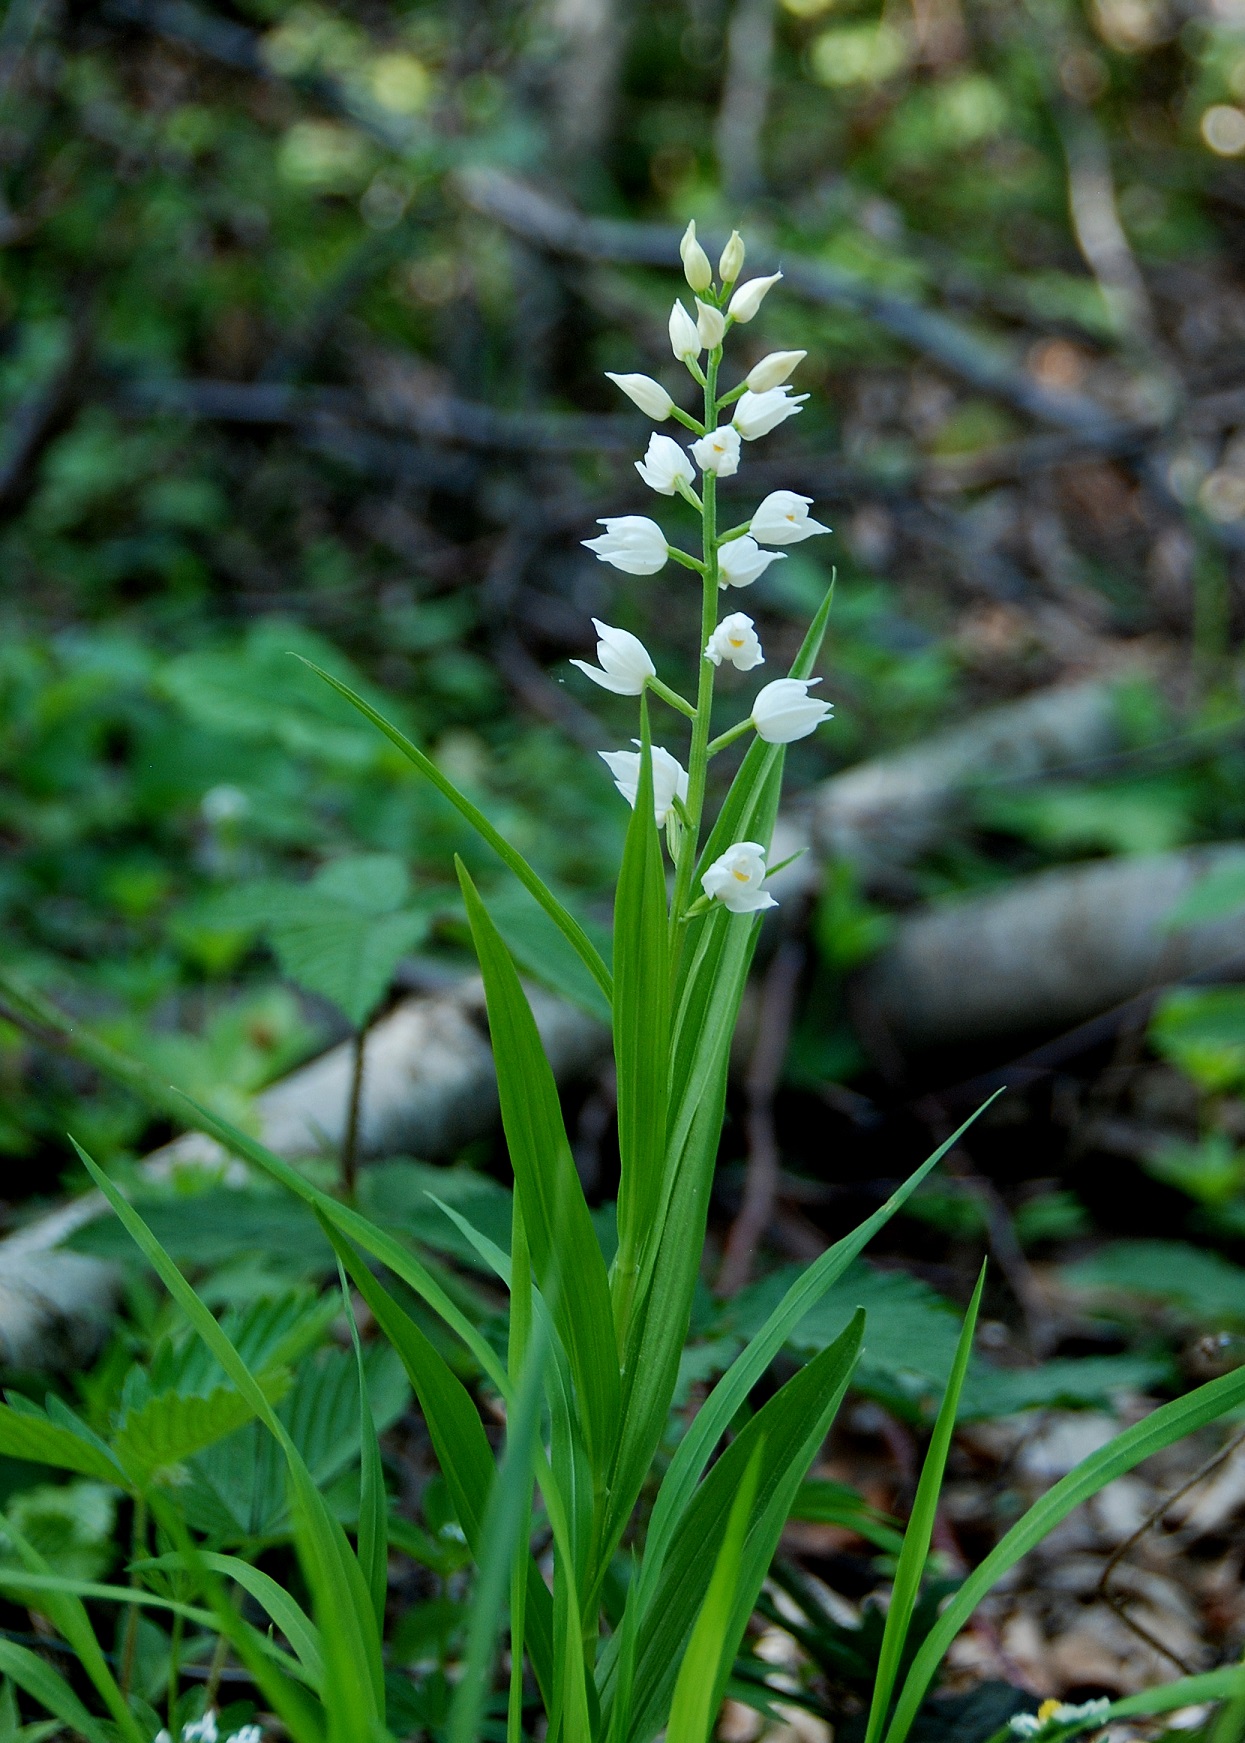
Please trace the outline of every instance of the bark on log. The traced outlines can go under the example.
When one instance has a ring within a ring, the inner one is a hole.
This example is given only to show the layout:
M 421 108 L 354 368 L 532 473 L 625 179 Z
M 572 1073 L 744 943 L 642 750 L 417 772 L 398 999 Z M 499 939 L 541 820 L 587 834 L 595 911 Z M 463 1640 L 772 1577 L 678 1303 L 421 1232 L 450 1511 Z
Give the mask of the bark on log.
M 970 898 L 903 921 L 892 944 L 858 978 L 856 1007 L 861 1030 L 880 1050 L 901 1054 L 999 1036 L 1063 1030 L 1151 988 L 1204 972 L 1245 954 L 1245 913 L 1212 923 L 1172 930 L 1165 921 L 1183 895 L 1213 868 L 1245 857 L 1245 848 L 1232 844 L 1129 859 L 1103 861 L 1029 877 L 997 893 Z

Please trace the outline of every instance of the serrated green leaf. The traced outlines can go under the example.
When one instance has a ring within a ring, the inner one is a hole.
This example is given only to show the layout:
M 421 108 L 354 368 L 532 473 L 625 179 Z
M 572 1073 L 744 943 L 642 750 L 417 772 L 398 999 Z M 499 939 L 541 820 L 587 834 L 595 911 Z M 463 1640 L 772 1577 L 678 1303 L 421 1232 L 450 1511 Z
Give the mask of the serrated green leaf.
M 0 1406 L 0 1455 L 69 1470 L 113 1484 L 124 1485 L 126 1476 L 115 1461 L 95 1443 L 82 1437 L 68 1427 L 50 1422 L 42 1413 L 19 1413 L 9 1406 Z
M 113 1438 L 113 1450 L 120 1464 L 140 1488 L 180 1465 L 184 1460 L 238 1429 L 255 1414 L 250 1402 L 233 1389 L 220 1387 L 206 1396 L 165 1393 L 151 1399 L 141 1410 L 130 1412 L 121 1430 Z

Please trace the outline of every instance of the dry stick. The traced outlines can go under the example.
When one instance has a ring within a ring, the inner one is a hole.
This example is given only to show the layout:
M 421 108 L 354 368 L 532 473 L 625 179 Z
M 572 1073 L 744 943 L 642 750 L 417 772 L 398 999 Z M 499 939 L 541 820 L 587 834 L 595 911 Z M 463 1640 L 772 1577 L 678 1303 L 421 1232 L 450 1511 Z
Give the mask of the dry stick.
M 799 981 L 806 957 L 803 943 L 790 937 L 784 938 L 766 972 L 762 986 L 758 1033 L 745 1080 L 748 1105 L 747 1125 L 749 1152 L 743 1203 L 730 1231 L 715 1290 L 722 1296 L 733 1296 L 748 1283 L 755 1252 L 772 1216 L 780 1178 L 780 1159 L 774 1128 L 773 1103 L 786 1053 Z
M 341 1179 L 348 1201 L 353 1202 L 357 1183 L 357 1149 L 362 1091 L 365 1068 L 366 1040 L 371 1025 L 367 1021 L 357 1029 L 353 1038 L 352 1067 L 346 1123 L 341 1154 Z
M 1110 1582 L 1115 1570 L 1130 1551 L 1165 1515 L 1173 1504 L 1220 1467 L 1245 1440 L 1245 1429 L 1242 1429 L 1174 1491 L 1166 1495 L 1145 1518 L 1134 1532 L 1118 1546 L 1105 1565 L 1097 1589 L 1098 1594 L 1134 1633 L 1171 1662 L 1186 1676 L 1194 1674 L 1196 1667 L 1189 1665 L 1157 1637 L 1128 1614 L 1126 1607 L 1132 1594 L 1119 1594 L 1111 1591 Z
M 744 204 L 758 198 L 765 190 L 762 144 L 770 93 L 774 43 L 774 0 L 737 0 L 727 37 L 727 66 L 715 134 L 717 155 L 727 198 Z

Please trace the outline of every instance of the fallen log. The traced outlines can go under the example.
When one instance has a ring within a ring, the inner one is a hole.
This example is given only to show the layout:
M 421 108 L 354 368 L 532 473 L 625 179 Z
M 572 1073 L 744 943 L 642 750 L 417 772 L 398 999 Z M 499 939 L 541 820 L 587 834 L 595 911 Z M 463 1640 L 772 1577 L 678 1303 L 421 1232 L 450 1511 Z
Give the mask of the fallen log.
M 999 892 L 963 899 L 901 921 L 892 943 L 858 976 L 853 1003 L 862 1035 L 882 1059 L 997 1037 L 1060 1031 L 1153 988 L 1199 975 L 1245 954 L 1245 912 L 1221 920 L 1173 929 L 1167 919 L 1182 897 L 1213 868 L 1245 858 L 1241 845 L 1225 844 L 1157 855 L 1095 862 L 1027 877 Z

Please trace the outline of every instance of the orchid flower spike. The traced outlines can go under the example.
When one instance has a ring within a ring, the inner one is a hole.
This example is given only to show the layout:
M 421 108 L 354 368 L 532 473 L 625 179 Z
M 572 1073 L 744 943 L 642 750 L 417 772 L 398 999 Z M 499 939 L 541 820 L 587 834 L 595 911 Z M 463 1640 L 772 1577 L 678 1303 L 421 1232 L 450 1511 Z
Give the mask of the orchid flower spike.
M 728 312 L 736 323 L 747 323 L 755 317 L 768 291 L 784 276 L 779 272 L 767 277 L 749 280 L 735 291 L 728 306 Z
M 813 499 L 790 491 L 781 490 L 772 493 L 763 500 L 752 519 L 749 530 L 753 538 L 762 544 L 779 545 L 801 542 L 815 535 L 829 533 L 832 529 L 810 518 L 808 511 Z
M 664 533 L 656 523 L 647 517 L 628 515 L 619 517 L 607 517 L 597 522 L 606 528 L 605 534 L 580 542 L 600 559 L 629 574 L 646 575 L 657 573 L 667 562 L 668 548 Z
M 788 418 L 801 412 L 808 394 L 793 395 L 789 387 L 783 385 L 758 394 L 748 389 L 737 402 L 732 419 L 733 425 L 745 440 L 754 440 L 769 433 Z
M 740 451 L 740 436 L 736 429 L 728 424 L 708 433 L 690 446 L 690 452 L 702 472 L 715 474 L 723 478 L 733 476 L 738 470 Z
M 593 623 L 598 635 L 597 653 L 600 669 L 578 659 L 572 659 L 571 663 L 602 688 L 619 695 L 639 696 L 643 692 L 649 680 L 656 676 L 656 669 L 651 657 L 641 641 L 628 631 L 610 626 L 594 618 Z
M 789 678 L 776 679 L 763 687 L 755 699 L 751 719 L 758 736 L 769 744 L 788 744 L 807 737 L 833 712 L 832 705 L 808 695 L 809 688 L 821 681 Z
M 735 844 L 711 864 L 701 879 L 703 891 L 712 900 L 719 900 L 732 913 L 751 913 L 778 906 L 776 899 L 761 887 L 766 872 L 764 847 L 752 842 L 741 842 Z
M 680 481 L 690 487 L 695 480 L 695 472 L 687 455 L 679 444 L 669 437 L 654 433 L 650 438 L 644 460 L 635 462 L 636 469 L 643 481 L 656 492 L 668 496 L 677 495 Z
M 712 285 L 712 267 L 707 255 L 697 239 L 695 221 L 690 221 L 680 243 L 680 253 L 686 281 L 693 292 L 702 292 Z
M 795 369 L 808 353 L 802 350 L 770 352 L 756 364 L 746 377 L 746 386 L 752 393 L 761 394 L 786 382 Z
M 607 377 L 647 416 L 659 422 L 670 417 L 675 402 L 663 386 L 652 378 L 640 373 L 622 374 L 606 372 Z
M 652 772 L 655 822 L 659 828 L 664 827 L 672 812 L 675 798 L 685 803 L 688 795 L 689 776 L 676 759 L 662 747 L 652 746 Z M 640 752 L 603 751 L 598 753 L 611 772 L 618 790 L 631 807 L 635 808 L 639 786 L 641 759 Z M 633 743 L 639 745 L 642 741 L 635 739 Z
M 754 539 L 746 535 L 723 544 L 718 553 L 719 589 L 729 586 L 740 588 L 753 584 L 774 561 L 785 560 L 786 553 L 774 551 L 762 551 Z
M 764 662 L 764 656 L 751 618 L 740 611 L 727 616 L 718 624 L 705 649 L 705 657 L 717 667 L 725 660 L 741 671 L 747 671 Z

